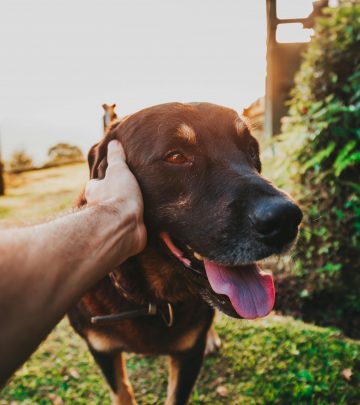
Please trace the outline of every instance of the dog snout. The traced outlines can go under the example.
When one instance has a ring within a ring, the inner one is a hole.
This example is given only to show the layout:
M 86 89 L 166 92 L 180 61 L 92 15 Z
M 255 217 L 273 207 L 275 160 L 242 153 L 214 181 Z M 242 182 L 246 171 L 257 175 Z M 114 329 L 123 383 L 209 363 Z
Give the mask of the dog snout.
M 287 244 L 294 240 L 297 234 L 299 225 L 303 217 L 302 212 L 296 204 L 287 198 L 279 197 L 273 197 L 271 198 L 263 199 L 258 202 L 249 216 L 251 222 L 261 240 L 268 244 L 280 246 Z

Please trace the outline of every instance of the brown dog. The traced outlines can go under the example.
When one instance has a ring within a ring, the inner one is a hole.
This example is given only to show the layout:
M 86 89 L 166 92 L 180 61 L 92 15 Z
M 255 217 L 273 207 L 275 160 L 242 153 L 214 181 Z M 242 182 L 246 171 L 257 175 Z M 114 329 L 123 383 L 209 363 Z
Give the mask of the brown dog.
M 150 354 L 166 354 L 170 356 L 170 374 L 166 404 L 177 405 L 186 403 L 201 366 L 208 332 L 212 322 L 215 307 L 233 317 L 251 319 L 267 315 L 271 311 L 274 301 L 274 289 L 271 275 L 262 273 L 256 262 L 271 255 L 284 253 L 295 240 L 302 214 L 297 205 L 286 195 L 261 176 L 258 144 L 234 110 L 207 103 L 184 104 L 171 103 L 145 109 L 112 126 L 103 140 L 89 152 L 89 162 L 92 178 L 101 178 L 105 175 L 107 145 L 110 140 L 117 139 L 121 141 L 125 149 L 129 166 L 137 178 L 143 193 L 145 208 L 145 221 L 148 232 L 148 245 L 142 253 L 128 260 L 117 269 L 108 269 L 112 273 L 87 293 L 69 315 L 72 325 L 85 340 L 111 387 L 114 404 L 135 404 L 135 399 L 126 375 L 123 352 L 127 351 Z

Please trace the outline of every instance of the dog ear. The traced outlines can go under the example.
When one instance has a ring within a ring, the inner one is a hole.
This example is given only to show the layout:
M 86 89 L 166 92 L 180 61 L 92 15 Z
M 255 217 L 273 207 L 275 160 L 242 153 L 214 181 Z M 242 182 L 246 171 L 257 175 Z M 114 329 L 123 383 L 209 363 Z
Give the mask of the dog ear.
M 92 146 L 88 154 L 88 162 L 90 174 L 90 178 L 92 179 L 96 178 L 101 179 L 105 177 L 106 170 L 107 166 L 107 148 L 109 141 L 116 138 L 116 135 L 109 135 L 100 142 Z M 85 191 L 85 187 L 78 197 L 75 202 L 75 207 L 80 207 L 86 205 Z
M 108 134 L 105 138 L 98 143 L 92 146 L 88 154 L 88 161 L 90 173 L 90 179 L 103 179 L 105 176 L 107 165 L 107 151 L 108 143 L 112 140 L 116 138 L 115 134 Z
M 97 178 L 103 178 L 105 175 L 107 165 L 106 156 L 102 159 L 100 159 L 100 152 L 99 150 L 101 142 L 92 146 L 89 151 L 87 158 L 88 158 L 88 162 L 90 174 L 90 179 Z M 85 186 L 75 201 L 74 206 L 78 208 L 82 207 L 82 206 L 86 205 L 87 201 L 85 195 Z M 103 170 L 102 167 L 106 167 Z M 98 168 L 101 167 L 101 170 Z
M 91 175 L 91 170 L 94 164 L 95 160 L 95 155 L 96 151 L 95 150 L 98 145 L 99 144 L 94 144 L 90 149 L 88 153 L 87 160 L 88 160 L 88 164 L 90 172 Z

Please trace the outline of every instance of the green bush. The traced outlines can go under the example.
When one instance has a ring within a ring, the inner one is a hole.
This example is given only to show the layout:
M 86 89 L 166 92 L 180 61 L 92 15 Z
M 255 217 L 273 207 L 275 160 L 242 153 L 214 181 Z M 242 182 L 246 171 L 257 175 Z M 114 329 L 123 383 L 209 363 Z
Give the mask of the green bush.
M 10 166 L 10 170 L 16 172 L 22 172 L 20 171 L 31 169 L 33 166 L 33 161 L 31 157 L 23 150 L 13 151 L 9 165 Z
M 352 335 L 360 333 L 360 175 L 360 3 L 347 0 L 341 2 L 336 9 L 325 9 L 325 15 L 317 20 L 314 38 L 305 53 L 301 67 L 295 78 L 295 84 L 289 104 L 289 116 L 284 121 L 282 139 L 286 148 L 292 149 L 288 172 L 297 188 L 295 193 L 305 212 L 304 228 L 296 250 L 291 278 L 293 283 L 293 292 L 305 319 L 339 325 Z
M 82 150 L 78 146 L 65 143 L 59 143 L 49 148 L 48 153 L 49 159 L 45 166 L 50 166 L 58 164 L 62 164 L 67 163 L 83 161 L 84 157 Z

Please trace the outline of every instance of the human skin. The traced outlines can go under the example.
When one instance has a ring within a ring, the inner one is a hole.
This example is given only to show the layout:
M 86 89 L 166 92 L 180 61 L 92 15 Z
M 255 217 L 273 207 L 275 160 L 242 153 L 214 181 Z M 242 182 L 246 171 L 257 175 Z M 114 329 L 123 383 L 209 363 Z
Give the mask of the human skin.
M 13 229 L 0 230 L 0 386 L 4 384 L 11 375 L 31 354 L 81 295 L 99 280 L 106 275 L 108 271 L 142 250 L 146 243 L 146 231 L 143 222 L 143 202 L 140 190 L 135 178 L 126 165 L 124 150 L 118 141 L 111 141 L 108 148 L 108 166 L 105 178 L 101 180 L 89 180 L 85 190 L 85 196 L 88 204 L 83 208 L 49 222 L 33 226 Z

